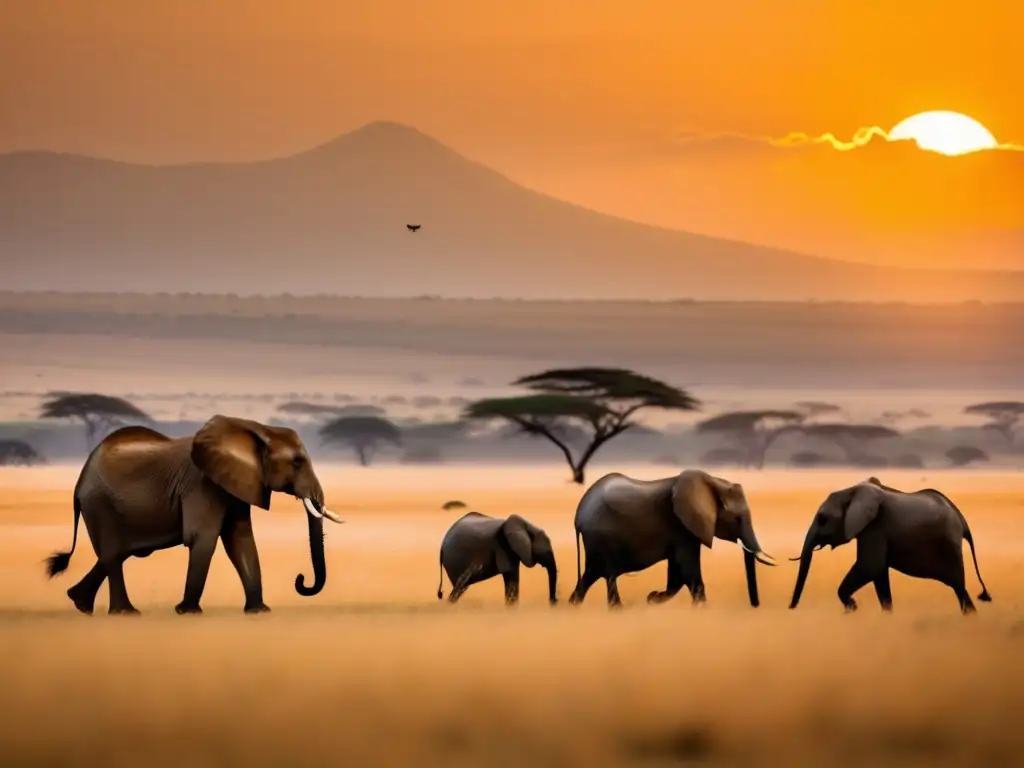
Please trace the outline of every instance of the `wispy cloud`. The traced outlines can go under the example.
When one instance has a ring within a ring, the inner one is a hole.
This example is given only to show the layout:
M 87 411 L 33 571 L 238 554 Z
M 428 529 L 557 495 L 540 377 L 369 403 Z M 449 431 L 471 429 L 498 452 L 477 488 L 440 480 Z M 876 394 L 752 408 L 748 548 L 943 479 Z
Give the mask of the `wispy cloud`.
M 828 146 L 837 151 L 849 151 L 864 147 L 876 139 L 886 142 L 913 141 L 910 139 L 893 139 L 886 130 L 878 126 L 860 127 L 847 142 L 830 133 L 815 135 L 795 131 L 781 137 L 725 132 L 702 133 L 694 131 L 682 131 L 677 137 L 682 143 L 711 142 L 735 142 L 761 144 L 784 149 L 797 148 L 818 145 Z M 1024 146 L 1012 143 L 1000 143 L 995 146 L 982 151 L 1005 151 L 1024 152 Z
M 888 134 L 885 130 L 876 126 L 858 128 L 850 141 L 843 141 L 839 139 L 832 133 L 825 133 L 815 137 L 803 132 L 792 132 L 781 138 L 768 138 L 768 144 L 779 147 L 796 147 L 811 144 L 826 144 L 839 151 L 849 151 L 866 145 L 876 137 L 890 142 Z

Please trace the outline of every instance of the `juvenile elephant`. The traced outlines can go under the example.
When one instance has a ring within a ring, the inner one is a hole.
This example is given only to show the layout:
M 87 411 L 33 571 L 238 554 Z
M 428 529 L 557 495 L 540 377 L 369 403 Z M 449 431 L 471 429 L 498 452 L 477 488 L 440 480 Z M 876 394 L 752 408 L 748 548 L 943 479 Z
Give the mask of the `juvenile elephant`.
M 268 426 L 254 421 L 215 415 L 194 436 L 173 439 L 141 425 L 122 428 L 111 433 L 89 454 L 73 492 L 74 530 L 71 550 L 47 558 L 48 573 L 51 578 L 67 569 L 76 545 L 79 516 L 83 517 L 98 562 L 67 594 L 78 610 L 91 615 L 95 597 L 105 578 L 109 580 L 110 614 L 138 614 L 128 597 L 123 576 L 123 562 L 130 557 L 146 557 L 156 551 L 183 544 L 190 550 L 183 600 L 175 607 L 178 614 L 201 613 L 200 600 L 219 537 L 243 584 L 247 614 L 270 610 L 263 602 L 260 566 L 250 518 L 250 505 L 269 510 L 272 491 L 283 492 L 302 499 L 307 515 L 314 584 L 307 588 L 302 574 L 296 576 L 295 590 L 304 597 L 318 594 L 327 582 L 323 540 L 323 516 L 339 524 L 344 521 L 324 507 L 323 491 L 304 446 L 294 430 Z
M 476 512 L 469 512 L 453 523 L 442 540 L 439 563 L 452 585 L 449 601 L 454 604 L 470 585 L 501 574 L 504 582 L 506 603 L 513 604 L 518 601 L 520 564 L 530 568 L 538 564 L 547 569 L 550 604 L 556 604 L 557 570 L 551 542 L 545 531 L 516 514 L 503 519 L 495 518 Z M 441 573 L 437 596 L 439 600 L 443 598 L 443 573 Z
M 659 603 L 671 598 L 684 586 L 688 587 L 694 603 L 705 601 L 705 590 L 700 567 L 700 545 L 711 548 L 714 538 L 739 543 L 743 546 L 749 601 L 754 608 L 759 605 L 754 560 L 770 566 L 775 565 L 761 549 L 753 530 L 750 511 L 742 486 L 697 470 L 681 471 L 677 476 L 649 481 L 636 480 L 619 473 L 606 474 L 588 489 L 579 503 L 575 517 L 578 581 L 570 600 L 572 604 L 581 603 L 589 589 L 600 577 L 606 580 L 608 605 L 614 607 L 622 605 L 616 584 L 619 575 L 642 570 L 665 559 L 669 562 L 666 591 L 648 593 L 648 603 Z M 586 566 L 580 576 L 580 536 L 586 551 Z
M 889 567 L 912 577 L 935 579 L 953 589 L 964 614 L 975 612 L 975 606 L 966 590 L 962 543 L 965 539 L 970 546 L 976 573 L 983 588 L 978 600 L 989 602 L 991 598 L 980 575 L 971 531 L 962 513 L 944 494 L 932 489 L 905 492 L 885 486 L 875 477 L 830 494 L 819 507 L 807 532 L 800 557 L 800 566 L 790 608 L 796 608 L 806 581 L 814 551 L 826 545 L 833 548 L 857 539 L 857 559 L 839 586 L 838 596 L 848 612 L 857 609 L 853 594 L 868 583 L 872 582 L 883 611 L 892 611 Z

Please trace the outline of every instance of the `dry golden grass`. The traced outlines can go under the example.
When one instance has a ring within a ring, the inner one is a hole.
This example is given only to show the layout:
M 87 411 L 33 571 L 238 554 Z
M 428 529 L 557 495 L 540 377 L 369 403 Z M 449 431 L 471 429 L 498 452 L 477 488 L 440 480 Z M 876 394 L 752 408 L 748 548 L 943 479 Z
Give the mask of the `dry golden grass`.
M 643 597 L 666 578 L 663 566 L 620 581 L 625 610 L 608 612 L 600 582 L 580 608 L 564 604 L 576 580 L 572 516 L 582 488 L 563 482 L 564 472 L 554 466 L 536 470 L 320 468 L 331 506 L 350 522 L 328 530 L 328 585 L 317 598 L 300 598 L 291 587 L 296 572 L 311 573 L 300 506 L 277 496 L 273 512 L 255 515 L 269 615 L 245 617 L 240 586 L 222 550 L 216 554 L 203 602 L 206 614 L 181 618 L 172 612 L 183 588 L 186 553 L 180 548 L 127 564 L 128 590 L 143 617 L 108 617 L 104 586 L 95 617 L 79 616 L 63 594 L 94 562 L 87 538 L 81 538 L 69 573 L 48 583 L 40 560 L 71 542 L 73 468 L 8 469 L 0 473 L 0 648 L 0 753 L 5 764 L 34 765 L 495 765 L 670 765 L 701 759 L 710 764 L 989 765 L 1015 763 L 1024 742 L 1017 720 L 1024 707 L 1023 619 L 1020 603 L 1024 477 L 962 472 L 928 477 L 960 504 L 973 528 L 983 575 L 995 598 L 972 617 L 962 618 L 950 589 L 893 574 L 895 612 L 882 615 L 870 587 L 858 594 L 861 611 L 845 616 L 834 591 L 854 555 L 853 547 L 818 554 L 799 610 L 787 610 L 796 564 L 760 570 L 762 606 L 754 611 L 746 601 L 740 552 L 725 542 L 702 554 L 709 603 L 695 610 L 684 597 L 650 608 Z M 436 601 L 439 538 L 461 511 L 440 511 L 450 497 L 492 514 L 522 513 L 550 531 L 561 567 L 560 606 L 546 606 L 544 572 L 524 571 L 521 604 L 510 611 L 501 602 L 501 580 L 474 586 L 456 607 Z M 728 473 L 747 487 L 761 543 L 779 559 L 797 554 L 805 525 L 825 492 L 861 478 L 853 473 Z M 907 489 L 921 484 L 917 474 L 885 473 L 882 480 Z M 635 468 L 637 477 L 658 477 L 664 468 Z M 972 572 L 969 591 L 981 591 Z

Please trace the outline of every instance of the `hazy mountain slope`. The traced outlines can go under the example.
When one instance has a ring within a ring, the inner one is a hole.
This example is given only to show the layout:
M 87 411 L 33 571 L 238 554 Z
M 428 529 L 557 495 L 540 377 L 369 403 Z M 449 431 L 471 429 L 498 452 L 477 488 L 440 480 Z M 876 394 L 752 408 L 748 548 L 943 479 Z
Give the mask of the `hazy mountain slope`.
M 6 289 L 334 293 L 373 295 L 435 294 L 473 296 L 820 299 L 1016 299 L 1024 294 L 1024 273 L 951 273 L 899 270 L 858 265 L 637 224 L 593 212 L 523 188 L 413 129 L 391 123 L 374 123 L 312 150 L 286 158 L 247 164 L 198 164 L 168 167 L 142 166 L 54 153 L 16 153 L 0 157 L 0 252 Z M 405 230 L 406 222 L 424 225 L 415 235 Z

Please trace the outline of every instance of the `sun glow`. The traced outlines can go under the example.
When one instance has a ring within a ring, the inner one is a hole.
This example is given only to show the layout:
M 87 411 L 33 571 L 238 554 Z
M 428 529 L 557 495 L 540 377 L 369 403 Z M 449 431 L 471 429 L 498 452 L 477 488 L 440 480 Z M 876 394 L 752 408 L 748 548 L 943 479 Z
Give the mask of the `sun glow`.
M 930 111 L 917 114 L 907 118 L 896 125 L 888 132 L 887 137 L 889 141 L 914 140 L 919 148 L 953 156 L 1000 147 L 995 138 L 981 123 L 965 115 L 950 111 Z

